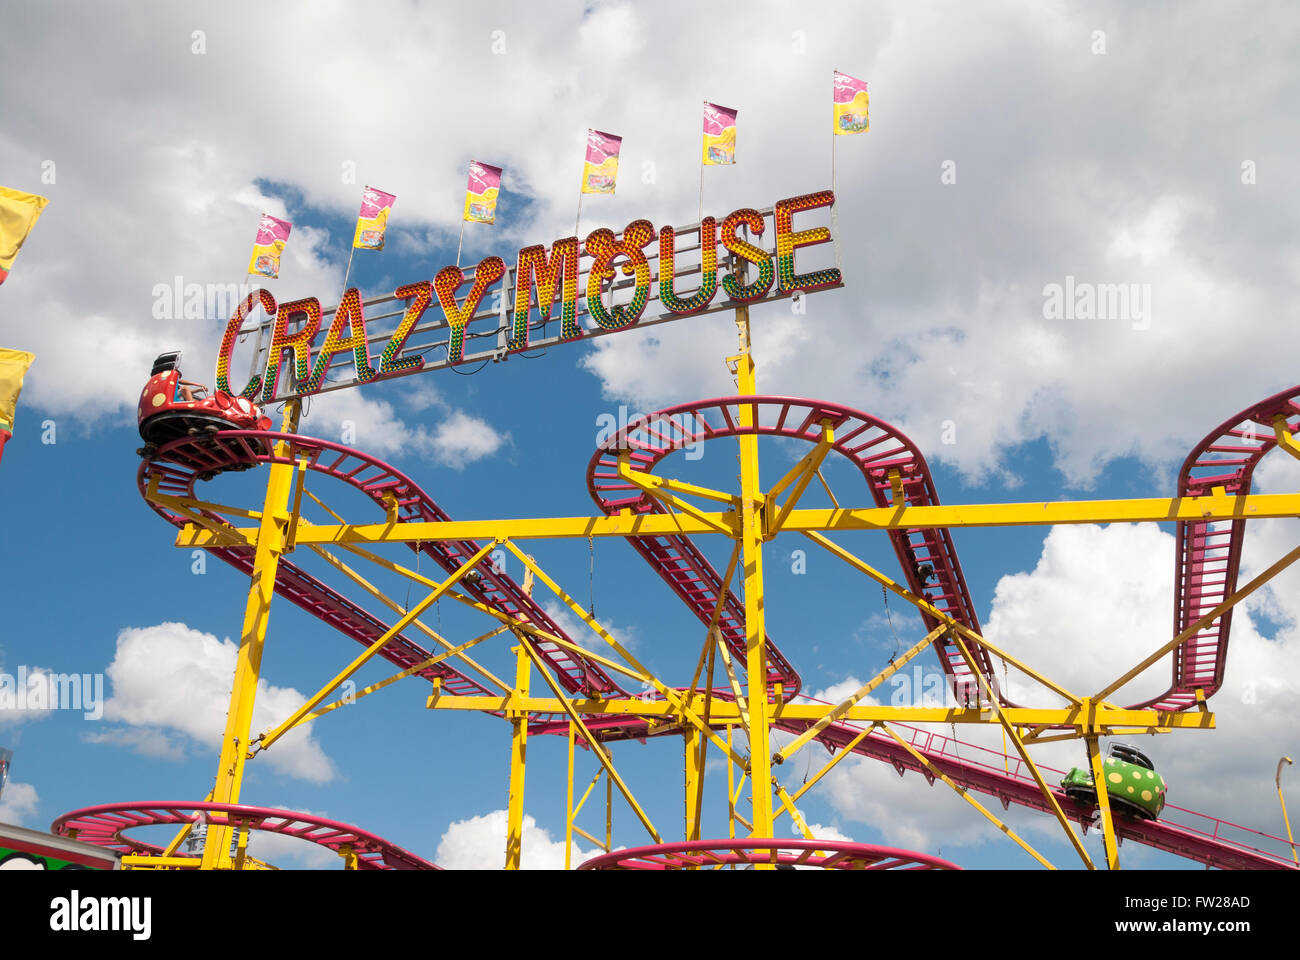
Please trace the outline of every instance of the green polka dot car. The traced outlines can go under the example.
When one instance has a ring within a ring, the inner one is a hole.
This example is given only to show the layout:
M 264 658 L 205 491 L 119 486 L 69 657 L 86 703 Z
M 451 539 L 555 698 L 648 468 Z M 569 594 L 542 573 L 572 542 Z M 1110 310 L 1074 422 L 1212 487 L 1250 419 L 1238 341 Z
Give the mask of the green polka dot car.
M 1113 810 L 1144 819 L 1158 819 L 1166 803 L 1166 785 L 1147 756 L 1131 746 L 1113 742 L 1102 765 L 1106 776 L 1107 793 Z M 1073 768 L 1060 783 L 1068 797 L 1085 806 L 1095 806 L 1097 802 L 1095 782 L 1089 769 Z

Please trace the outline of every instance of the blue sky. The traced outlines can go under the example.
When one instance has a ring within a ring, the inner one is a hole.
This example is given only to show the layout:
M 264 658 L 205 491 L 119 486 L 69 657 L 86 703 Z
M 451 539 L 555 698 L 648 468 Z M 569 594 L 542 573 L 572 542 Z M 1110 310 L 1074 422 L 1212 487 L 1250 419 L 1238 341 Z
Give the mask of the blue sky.
M 925 452 L 944 503 L 1171 495 L 1181 457 L 1220 420 L 1296 381 L 1285 351 L 1259 349 L 1280 335 L 1296 275 L 1293 96 L 1297 82 L 1284 42 L 1300 29 L 1289 9 L 1265 4 L 1239 21 L 1199 3 L 1138 13 L 1116 3 L 1089 11 L 993 5 L 982 16 L 931 6 L 785 8 L 774 4 L 729 34 L 709 11 L 689 41 L 635 7 L 609 2 L 554 19 L 501 4 L 442 19 L 420 5 L 377 5 L 386 38 L 381 73 L 329 6 L 265 15 L 285 62 L 264 63 L 238 45 L 238 15 L 159 7 L 150 43 L 110 18 L 71 26 L 27 11 L 0 42 L 0 60 L 40 76 L 66 115 L 19 104 L 0 126 L 0 182 L 52 200 L 0 294 L 0 344 L 37 353 L 0 472 L 0 558 L 8 600 L 0 668 L 105 674 L 109 707 L 98 721 L 68 711 L 0 719 L 0 744 L 16 751 L 1 817 L 43 828 L 62 811 L 112 800 L 201 799 L 212 783 L 223 704 L 221 641 L 237 642 L 247 579 L 213 559 L 202 573 L 136 491 L 134 404 L 155 354 L 182 346 L 187 377 L 209 382 L 225 317 L 157 319 L 151 309 L 155 284 L 238 282 L 262 211 L 295 223 L 275 295 L 337 301 L 363 184 L 397 194 L 386 251 L 356 253 L 349 282 L 373 297 L 453 263 L 468 160 L 506 167 L 497 226 L 467 225 L 465 262 L 570 234 L 586 126 L 625 137 L 617 197 L 586 197 L 582 231 L 647 217 L 657 226 L 695 221 L 700 99 L 739 107 L 738 165 L 706 170 L 705 211 L 716 216 L 829 186 L 828 88 L 832 66 L 869 79 L 873 131 L 838 143 L 837 178 L 846 288 L 812 295 L 804 316 L 780 302 L 753 310 L 759 390 L 839 401 L 898 424 Z M 357 424 L 356 446 L 403 469 L 455 518 L 592 515 L 584 478 L 602 417 L 730 393 L 722 358 L 735 346 L 731 314 L 718 313 L 490 365 L 469 377 L 443 371 L 318 398 L 302 432 L 337 441 L 344 420 Z M 504 843 L 491 818 L 506 806 L 508 726 L 494 718 L 425 710 L 426 684 L 410 679 L 314 723 L 311 736 L 249 763 L 243 799 L 351 821 L 433 860 L 488 865 Z M 1174 561 L 1170 530 L 1144 527 L 956 531 L 970 592 L 990 637 L 1073 683 L 1103 682 L 1168 638 Z M 1299 692 L 1296 585 L 1285 577 L 1238 616 L 1217 733 L 1176 735 L 1148 744 L 1176 803 L 1274 833 L 1281 831 L 1271 775 L 1278 756 L 1300 750 L 1285 710 Z M 809 552 L 807 573 L 793 573 L 791 552 L 809 545 L 787 534 L 768 546 L 768 629 L 813 692 L 867 679 L 920 636 L 920 618 L 829 556 Z M 936 852 L 967 867 L 1025 867 L 1033 862 L 942 787 L 853 760 L 800 806 L 828 834 Z M 629 546 L 602 540 L 529 544 L 540 563 L 668 682 L 687 682 L 703 632 Z M 291 709 L 360 649 L 286 603 L 276 602 L 263 665 L 267 709 Z M 681 833 L 680 741 L 618 744 L 614 759 L 665 836 Z M 1151 286 L 1151 321 L 1051 319 L 1044 288 L 1068 278 Z M 541 737 L 531 746 L 526 808 L 542 831 L 525 839 L 540 865 L 554 863 L 564 824 L 564 742 Z M 62 76 L 38 60 L 45 43 L 124 52 L 100 78 L 81 66 Z M 1056 864 L 1077 863 L 1047 817 L 1015 810 L 1008 817 Z M 1295 524 L 1277 521 L 1248 540 L 1247 574 L 1294 544 Z M 456 643 L 490 628 L 485 619 L 446 606 L 425 621 Z M 710 445 L 688 476 L 723 485 L 734 475 L 734 448 Z M 256 506 L 265 474 L 260 471 L 212 482 L 216 499 Z M 725 835 L 724 772 L 711 770 L 704 835 Z M 1200 74 L 1235 76 L 1249 106 L 1224 114 L 1218 86 Z M 869 496 L 846 468 L 827 472 L 841 501 L 865 506 Z M 804 451 L 766 445 L 761 473 L 778 478 Z M 616 800 L 615 843 L 639 845 L 647 835 Z M 887 541 L 865 536 L 842 541 L 892 571 Z M 1260 489 L 1294 489 L 1296 470 L 1270 463 Z M 1127 844 L 1126 866 L 1189 865 Z M 505 642 L 485 643 L 481 659 L 502 676 L 511 668 Z M 1043 762 L 1065 768 L 1082 758 L 1078 746 L 1044 749 Z M 317 84 L 302 79 L 320 49 L 339 53 Z M 292 864 L 333 865 L 292 847 L 272 851 Z M 810 762 L 803 753 L 778 772 L 794 788 Z M 1227 36 L 1199 63 L 1194 39 Z M 700 544 L 723 570 L 726 544 Z M 594 807 L 579 822 L 594 834 L 604 828 Z M 389 675 L 388 665 L 363 670 L 362 684 Z M 273 94 L 270 118 L 247 108 Z M 579 790 L 596 768 L 580 757 Z M 731 54 L 710 60 L 710 36 Z M 380 576 L 400 601 L 407 588 Z

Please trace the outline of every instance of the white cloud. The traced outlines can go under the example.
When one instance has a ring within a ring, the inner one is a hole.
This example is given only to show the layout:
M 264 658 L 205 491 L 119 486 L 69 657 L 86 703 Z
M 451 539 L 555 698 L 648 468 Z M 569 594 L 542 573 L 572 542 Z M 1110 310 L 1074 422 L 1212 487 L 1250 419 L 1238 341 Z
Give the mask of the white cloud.
M 113 692 L 105 707 L 105 720 L 145 731 L 158 730 L 164 739 L 156 745 L 149 744 L 147 733 L 107 732 L 99 736 L 105 741 L 128 745 L 140 752 L 169 757 L 174 749 L 165 734 L 182 734 L 210 750 L 219 749 L 237 656 L 238 645 L 175 622 L 122 630 L 118 636 L 115 657 L 106 670 Z M 311 732 L 309 723 L 288 733 L 257 760 L 286 775 L 315 782 L 327 782 L 335 777 L 335 768 Z M 258 685 L 252 723 L 253 734 L 264 731 L 286 718 L 307 699 L 294 688 L 275 687 L 262 678 Z
M 826 186 L 825 68 L 850 63 L 873 84 L 874 131 L 838 144 L 839 211 L 848 289 L 811 297 L 806 316 L 776 305 L 755 310 L 755 341 L 763 390 L 831 397 L 896 421 L 927 449 L 970 473 L 1015 478 L 1003 453 L 1023 441 L 1047 437 L 1069 482 L 1087 485 L 1108 458 L 1132 454 L 1154 465 L 1178 454 L 1203 426 L 1254 398 L 1258 384 L 1291 382 L 1286 352 L 1255 349 L 1273 336 L 1300 270 L 1291 224 L 1299 199 L 1274 175 L 1300 147 L 1279 73 L 1295 36 L 1294 17 L 1274 11 L 1275 30 L 1235 43 L 1250 26 L 1211 2 L 1181 5 L 1178 36 L 1215 40 L 1171 47 L 1167 23 L 1112 5 L 1090 10 L 1009 3 L 976 9 L 828 3 L 805 15 L 843 29 L 807 32 L 805 54 L 793 56 L 785 6 L 767 0 L 742 24 L 724 10 L 670 3 L 665 15 L 646 19 L 634 4 L 606 3 L 562 17 L 540 7 L 481 6 L 448 11 L 389 0 L 374 7 L 387 26 L 385 69 L 377 76 L 342 18 L 255 8 L 271 59 L 241 39 L 251 4 L 231 3 L 205 17 L 206 54 L 152 42 L 154 34 L 188 36 L 193 26 L 179 7 L 151 4 L 145 33 L 96 8 L 72 21 L 39 7 L 0 39 L 0 59 L 26 67 L 51 102 L 73 104 L 54 121 L 35 106 L 10 109 L 0 141 L 0 164 L 16 185 L 36 190 L 43 158 L 59 163 L 50 203 L 6 286 L 7 316 L 42 318 L 5 338 L 38 353 L 23 400 L 55 414 L 125 416 L 148 361 L 165 346 L 184 347 L 197 374 L 209 365 L 222 321 L 155 321 L 141 305 L 159 281 L 227 282 L 240 276 L 262 210 L 296 220 L 276 293 L 282 300 L 339 289 L 348 240 L 313 228 L 306 204 L 354 217 L 362 179 L 397 192 L 393 246 L 402 250 L 457 231 L 468 150 L 505 166 L 508 187 L 528 200 L 527 212 L 505 211 L 495 229 L 467 232 L 465 259 L 567 234 L 584 131 L 590 124 L 626 136 L 619 192 L 584 210 L 589 225 L 693 220 L 698 188 L 700 93 L 741 109 L 737 166 L 708 172 L 705 203 L 714 213 Z M 720 361 L 735 345 L 729 317 L 711 316 L 599 341 L 585 362 L 610 394 L 645 406 L 733 389 Z M 1150 330 L 1119 320 L 1068 323 L 1044 320 L 1042 288 L 1069 275 L 1087 283 L 1150 283 L 1154 300 Z M 495 451 L 491 435 L 458 411 L 422 426 L 379 404 L 366 412 L 377 431 L 455 465 Z M 270 89 L 296 109 L 278 113 L 274 133 L 248 134 L 249 108 Z M 1125 41 L 1100 57 L 1088 52 L 1096 23 L 1123 19 Z M 1214 391 L 1189 390 L 1185 373 L 1204 364 L 1207 348 L 1220 375 Z M 999 106 L 995 123 L 951 91 L 975 88 Z M 734 55 L 764 67 L 742 81 L 716 47 L 721 35 Z M 1119 103 L 1125 137 L 1079 136 L 1114 120 Z M 1221 76 L 1253 109 L 1226 109 Z M 316 50 L 332 50 L 329 71 L 305 68 Z M 86 72 L 108 48 L 116 51 L 113 71 Z M 1244 156 L 1260 165 L 1257 184 L 1240 182 Z M 958 443 L 939 444 L 940 424 L 955 420 Z M 470 76 L 474 97 L 440 97 Z M 940 183 L 939 164 L 957 163 L 957 184 Z M 1205 110 L 1216 116 L 1216 137 L 1204 137 Z M 356 164 L 357 184 L 340 177 L 343 162 Z M 493 55 L 494 29 L 503 29 L 504 55 Z M 482 126 L 481 116 L 508 116 L 511 123 Z M 436 107 L 439 123 L 411 125 Z M 680 16 L 697 27 L 683 43 Z M 1237 336 L 1218 336 L 1229 315 Z
M 36 816 L 39 800 L 38 793 L 34 786 L 24 783 L 9 781 L 0 796 L 0 823 L 5 823 L 22 826 L 31 826 L 31 820 Z
M 52 702 L 51 693 L 57 693 L 57 684 L 51 682 L 51 672 L 41 667 L 23 668 L 17 667 L 0 675 L 0 726 L 20 724 L 29 720 L 40 719 L 49 715 L 56 705 Z
M 413 403 L 403 402 L 403 408 L 411 411 L 430 409 L 431 424 L 412 424 L 398 416 L 392 403 L 357 390 L 338 391 L 310 399 L 310 412 L 303 426 L 304 431 L 326 439 L 344 438 L 351 445 L 379 457 L 413 453 L 457 470 L 494 454 L 510 441 L 510 436 L 499 432 L 484 420 L 451 408 L 429 386 L 412 390 Z
M 621 658 L 600 636 L 595 633 L 566 606 L 554 597 L 542 599 L 541 607 L 573 642 L 583 647 L 620 662 Z M 636 628 L 620 626 L 598 617 L 597 622 L 625 649 L 631 652 L 635 651 L 638 639 Z
M 140 726 L 138 727 L 113 727 L 84 733 L 81 738 L 85 743 L 102 744 L 129 748 L 142 755 L 180 762 L 185 758 L 186 752 L 183 744 L 168 737 L 165 730 L 155 726 Z
M 442 836 L 435 859 L 436 864 L 446 869 L 503 869 L 505 862 L 507 811 L 497 810 L 486 814 L 453 822 Z M 525 814 L 523 824 L 521 865 L 522 869 L 564 869 L 565 844 L 562 838 L 553 841 L 547 829 L 538 827 L 534 817 Z M 595 855 L 596 851 L 585 851 L 574 842 L 571 864 L 575 867 Z

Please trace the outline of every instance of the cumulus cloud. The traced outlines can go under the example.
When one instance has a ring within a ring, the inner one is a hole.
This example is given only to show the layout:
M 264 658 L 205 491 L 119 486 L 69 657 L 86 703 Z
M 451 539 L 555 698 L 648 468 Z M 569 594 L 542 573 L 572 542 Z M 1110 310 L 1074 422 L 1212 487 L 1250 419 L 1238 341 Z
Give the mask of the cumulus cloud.
M 310 400 L 310 411 L 303 428 L 325 439 L 342 438 L 343 442 L 380 457 L 402 454 L 415 454 L 456 470 L 495 454 L 510 441 L 510 435 L 501 433 L 484 420 L 451 407 L 430 387 L 412 389 L 410 398 L 403 394 L 402 408 L 407 411 L 425 411 L 430 423 L 413 424 L 399 415 L 392 402 L 354 390 L 325 394 Z
M 16 667 L 8 672 L 0 673 L 0 726 L 13 725 L 47 716 L 58 705 L 51 699 L 51 692 L 57 694 L 58 684 L 52 681 L 51 671 L 40 667 L 24 668 Z
M 9 781 L 0 795 L 0 823 L 5 823 L 22 826 L 32 826 L 38 809 L 39 797 L 36 788 L 30 784 Z
M 197 743 L 208 752 L 219 748 L 239 646 L 179 623 L 168 622 L 149 627 L 124 629 L 118 635 L 115 656 L 106 671 L 113 692 L 103 711 L 106 722 L 126 725 L 96 734 L 100 742 L 126 746 L 151 756 L 174 757 L 179 748 L 173 739 Z M 290 777 L 325 783 L 335 777 L 335 768 L 312 733 L 308 723 L 288 733 L 257 760 Z M 260 679 L 252 721 L 253 733 L 265 730 L 289 716 L 307 699 L 294 688 L 278 687 Z
M 454 821 L 442 836 L 435 859 L 436 864 L 446 869 L 503 869 L 505 862 L 505 845 L 508 813 L 503 809 L 462 820 Z M 525 814 L 523 824 L 521 865 L 522 869 L 564 869 L 565 844 L 563 838 L 554 840 L 545 828 L 538 827 L 534 817 Z M 572 853 L 572 865 L 576 866 L 595 855 L 596 851 L 583 850 L 575 841 Z
M 20 336 L 38 355 L 24 401 L 52 412 L 124 417 L 134 401 L 140 372 L 164 343 L 209 358 L 223 319 L 160 320 L 150 314 L 151 295 L 178 274 L 187 281 L 225 283 L 238 277 L 247 254 L 252 224 L 263 211 L 296 220 L 277 294 L 282 300 L 339 288 L 347 238 L 312 226 L 315 210 L 355 216 L 357 185 L 340 176 L 344 164 L 400 197 L 392 244 L 400 251 L 443 243 L 457 230 L 467 140 L 454 131 L 474 131 L 475 152 L 507 167 L 507 182 L 524 209 L 506 211 L 493 231 L 469 231 L 465 257 L 546 241 L 572 229 L 572 184 L 585 127 L 624 132 L 623 173 L 617 194 L 586 212 L 590 223 L 619 226 L 640 215 L 659 223 L 693 220 L 697 200 L 699 90 L 740 109 L 740 163 L 706 182 L 706 207 L 715 214 L 827 186 L 824 136 L 827 65 L 853 63 L 875 92 L 873 132 L 838 144 L 839 221 L 848 289 L 811 297 L 805 316 L 780 305 L 755 310 L 755 343 L 764 391 L 828 396 L 896 421 L 930 451 L 970 474 L 1016 480 L 1005 454 L 1019 443 L 1047 437 L 1069 483 L 1087 485 L 1110 458 L 1133 455 L 1157 468 L 1227 409 L 1245 405 L 1260 384 L 1284 385 L 1294 378 L 1284 351 L 1256 350 L 1274 334 L 1300 270 L 1293 230 L 1299 200 L 1278 174 L 1300 145 L 1288 117 L 1295 95 L 1277 72 L 1300 34 L 1300 23 L 1285 6 L 1266 6 L 1264 32 L 1208 1 L 1180 4 L 1177 31 L 1164 18 L 1115 2 L 1085 9 L 1013 3 L 940 11 L 901 4 L 816 3 L 798 23 L 838 23 L 844 29 L 808 31 L 796 56 L 788 34 L 788 9 L 768 0 L 744 24 L 722 10 L 669 4 L 669 16 L 645 18 L 633 3 L 598 3 L 565 17 L 537 7 L 448 10 L 390 1 L 375 7 L 388 27 L 383 75 L 376 75 L 343 17 L 257 7 L 260 35 L 278 52 L 244 42 L 242 25 L 253 5 L 235 2 L 209 13 L 200 56 L 183 43 L 156 44 L 156 35 L 190 36 L 195 24 L 175 5 L 150 5 L 151 31 L 136 31 L 107 10 L 89 9 L 73 21 L 33 5 L 0 37 L 0 57 L 23 75 L 40 77 L 45 101 L 68 104 L 57 125 L 38 104 L 13 104 L 0 135 L 0 166 L 52 201 L 5 290 L 11 317 L 41 317 Z M 733 389 L 719 359 L 735 347 L 728 317 L 699 318 L 597 341 L 584 362 L 610 395 L 645 407 Z M 432 425 L 379 405 L 358 413 L 414 447 L 448 463 L 469 462 L 498 448 L 469 415 L 452 410 Z M 1069 278 L 1151 288 L 1150 315 L 1073 321 L 1047 318 L 1044 289 Z M 274 130 L 248 135 L 248 106 L 270 88 L 296 109 L 279 112 Z M 717 57 L 711 38 L 721 36 L 763 70 L 742 80 Z M 1216 390 L 1188 388 L 1185 372 L 1204 364 L 1207 348 L 1219 373 Z M 474 98 L 435 98 L 475 76 Z M 314 51 L 330 50 L 330 71 L 303 69 Z M 1252 110 L 1228 109 L 1222 76 Z M 961 90 L 998 105 L 993 122 Z M 43 159 L 57 163 L 57 180 L 39 184 Z M 1107 24 L 1110 45 L 1096 54 L 1093 31 Z M 94 69 L 104 48 L 115 51 L 113 70 Z M 958 441 L 940 444 L 944 421 L 954 421 Z M 635 96 L 608 78 L 636 76 Z M 685 41 L 675 9 L 697 25 Z M 482 115 L 510 116 L 511 122 L 483 127 Z M 952 162 L 957 180 L 941 182 L 941 164 Z M 410 123 L 436 107 L 439 124 Z M 1217 335 L 1230 317 L 1237 336 Z

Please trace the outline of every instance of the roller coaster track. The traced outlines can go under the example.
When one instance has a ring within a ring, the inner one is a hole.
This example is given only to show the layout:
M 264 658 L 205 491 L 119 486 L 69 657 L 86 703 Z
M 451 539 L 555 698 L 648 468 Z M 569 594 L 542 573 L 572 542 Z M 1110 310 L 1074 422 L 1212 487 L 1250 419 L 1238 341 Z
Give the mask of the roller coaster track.
M 151 826 L 213 824 L 291 837 L 318 845 L 342 856 L 354 856 L 357 870 L 438 870 L 437 866 L 375 835 L 356 827 L 310 814 L 271 808 L 213 802 L 165 801 L 161 802 L 104 804 L 73 811 L 59 817 L 52 826 L 52 833 L 68 836 L 128 855 L 160 856 L 165 848 L 125 834 L 127 830 Z M 199 864 L 201 857 L 182 853 L 173 856 Z
M 1277 445 L 1274 421 L 1278 418 L 1289 436 L 1300 429 L 1300 387 L 1293 387 L 1258 403 L 1220 425 L 1202 440 L 1186 459 L 1179 474 L 1179 496 L 1203 496 L 1220 487 L 1229 495 L 1249 494 L 1256 464 Z M 1176 584 L 1173 630 L 1178 634 L 1221 603 L 1236 590 L 1246 523 L 1243 519 L 1229 522 L 1187 521 L 1177 523 Z M 1222 686 L 1233 608 L 1229 610 L 1183 643 L 1175 651 L 1171 687 L 1164 693 L 1138 706 L 1173 711 L 1195 706 L 1198 688 L 1207 699 Z
M 647 475 L 671 452 L 706 441 L 745 434 L 819 442 L 824 422 L 834 429 L 833 450 L 849 459 L 860 470 L 878 507 L 938 505 L 938 496 L 923 456 L 909 440 L 883 421 L 843 406 L 797 398 L 758 396 L 723 398 L 673 407 L 635 420 L 598 449 L 587 466 L 588 492 L 607 515 L 626 509 L 641 513 L 667 512 L 662 503 L 618 474 L 620 452 L 628 452 L 631 470 Z M 890 530 L 889 536 L 910 590 L 978 634 L 980 626 L 948 529 Z M 709 624 L 722 588 L 721 577 L 685 535 L 627 538 L 703 623 Z M 743 605 L 730 593 L 719 626 L 731 649 L 743 660 L 746 648 Z M 780 680 L 788 698 L 798 693 L 801 678 L 768 638 L 769 683 Z M 956 678 L 970 678 L 970 669 L 946 634 L 934 643 L 945 671 Z M 986 677 L 994 675 L 992 665 L 983 649 L 973 653 Z M 753 428 L 741 428 L 740 407 L 751 408 Z M 922 614 L 928 632 L 940 624 L 930 614 Z M 921 567 L 929 564 L 936 584 L 922 578 Z M 902 489 L 902 498 L 896 503 L 896 489 Z
M 908 439 L 885 422 L 843 406 L 785 397 L 744 397 L 680 405 L 634 421 L 596 452 L 588 467 L 588 490 L 605 513 L 663 511 L 663 505 L 618 475 L 619 452 L 626 450 L 631 468 L 647 475 L 667 454 L 699 441 L 749 433 L 818 443 L 824 422 L 835 430 L 834 449 L 861 470 L 877 507 L 937 505 L 938 495 L 922 454 Z M 276 462 L 298 465 L 361 490 L 383 511 L 395 505 L 400 521 L 445 521 L 451 518 L 415 483 L 395 468 L 344 446 L 309 437 L 258 431 L 223 431 L 214 437 L 174 440 L 139 468 L 138 483 L 143 496 L 156 475 L 160 493 L 194 498 L 196 482 L 220 472 Z M 1266 400 L 1215 431 L 1190 455 L 1180 478 L 1180 495 L 1194 495 L 1222 485 L 1230 492 L 1248 492 L 1254 464 L 1274 445 L 1272 417 L 1300 415 L 1299 388 Z M 1224 533 L 1208 522 L 1180 522 L 1176 629 L 1186 626 L 1226 597 L 1235 587 L 1245 523 L 1236 521 Z M 981 630 L 948 529 L 889 531 L 908 588 L 975 632 Z M 1118 835 L 1210 865 L 1231 868 L 1292 868 L 1291 861 L 1221 835 L 1236 825 L 1205 816 L 1212 832 L 1168 822 L 1117 820 Z M 1036 809 L 1048 807 L 1029 774 L 961 758 L 982 748 L 915 730 L 911 736 L 918 752 L 961 786 Z M 722 591 L 722 579 L 686 536 L 628 538 L 698 619 L 709 624 Z M 282 557 L 275 591 L 346 635 L 368 646 L 388 629 L 388 625 Z M 1173 711 L 1195 705 L 1198 686 L 1207 698 L 1221 683 L 1231 614 L 1177 648 L 1171 690 L 1142 705 Z M 463 579 L 459 586 L 476 601 L 568 640 L 564 630 L 510 577 L 486 564 L 477 580 Z M 538 651 L 569 693 L 611 697 L 627 695 L 599 665 L 543 639 Z M 473 540 L 412 544 L 450 575 L 480 549 Z M 853 751 L 928 775 L 921 764 L 889 738 L 872 733 Z M 601 739 L 645 738 L 648 732 L 644 719 L 611 715 L 592 718 L 587 726 Z M 729 593 L 717 624 L 726 645 L 739 656 L 745 651 L 744 607 Z M 454 693 L 492 695 L 485 687 L 444 661 L 418 673 Z M 780 683 L 786 700 L 797 696 L 801 681 L 796 671 L 768 637 L 769 685 Z M 405 669 L 428 658 L 429 653 L 408 637 L 398 635 L 380 654 Z M 942 636 L 934 645 L 944 670 L 955 678 L 969 677 L 969 668 L 949 640 Z M 852 724 L 833 723 L 816 738 L 830 750 L 841 749 L 862 730 Z M 211 552 L 243 572 L 252 573 L 253 551 L 246 547 L 226 547 Z M 1056 797 L 1069 816 L 1086 824 L 1092 814 L 1058 792 Z M 538 734 L 567 728 L 567 724 L 540 716 L 531 727 Z M 192 520 L 152 502 L 151 507 L 178 527 Z M 739 406 L 752 406 L 754 428 L 740 428 Z M 782 720 L 776 726 L 797 733 L 811 724 Z M 981 670 L 994 672 L 983 650 L 976 654 Z M 1256 837 L 1286 844 L 1265 834 L 1247 830 Z M 923 613 L 928 630 L 939 623 Z M 1254 425 L 1268 425 L 1263 439 Z M 273 452 L 282 440 L 287 452 Z

